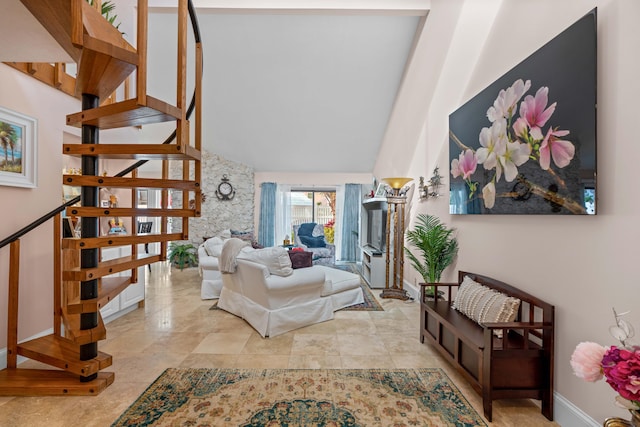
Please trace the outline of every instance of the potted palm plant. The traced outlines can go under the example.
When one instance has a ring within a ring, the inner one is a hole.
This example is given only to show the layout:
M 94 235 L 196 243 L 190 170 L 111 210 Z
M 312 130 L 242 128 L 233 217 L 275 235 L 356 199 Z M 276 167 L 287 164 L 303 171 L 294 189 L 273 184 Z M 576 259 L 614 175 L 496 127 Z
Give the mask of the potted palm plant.
M 458 244 L 454 234 L 454 229 L 448 227 L 442 223 L 438 217 L 426 214 L 419 214 L 416 219 L 416 223 L 413 229 L 408 231 L 406 234 L 407 241 L 419 251 L 420 255 L 418 256 L 411 252 L 410 247 L 405 247 L 406 254 L 410 260 L 411 264 L 422 277 L 426 283 L 438 283 L 444 270 L 452 263 L 458 251 Z M 433 296 L 434 291 L 432 287 L 428 287 L 424 290 L 428 296 Z
M 190 267 L 198 265 L 197 251 L 196 247 L 189 243 L 171 243 L 169 247 L 168 259 L 172 265 L 179 267 L 181 271 L 185 267 Z

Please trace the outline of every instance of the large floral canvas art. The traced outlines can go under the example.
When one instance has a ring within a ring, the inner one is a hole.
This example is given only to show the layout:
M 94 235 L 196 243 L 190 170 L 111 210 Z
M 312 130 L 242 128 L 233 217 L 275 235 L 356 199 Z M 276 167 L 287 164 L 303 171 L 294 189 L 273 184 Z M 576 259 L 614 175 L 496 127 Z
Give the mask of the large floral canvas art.
M 457 214 L 595 214 L 596 178 L 596 9 L 588 14 L 523 61 L 449 116 L 450 213 Z

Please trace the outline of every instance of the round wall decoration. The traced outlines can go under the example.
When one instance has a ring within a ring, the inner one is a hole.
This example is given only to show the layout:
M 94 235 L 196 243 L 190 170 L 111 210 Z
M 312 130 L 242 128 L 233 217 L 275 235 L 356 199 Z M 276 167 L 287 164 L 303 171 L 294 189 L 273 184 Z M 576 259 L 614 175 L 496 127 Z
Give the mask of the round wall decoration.
M 216 191 L 216 195 L 219 200 L 232 200 L 235 195 L 235 191 L 226 174 L 224 174 L 220 183 Z

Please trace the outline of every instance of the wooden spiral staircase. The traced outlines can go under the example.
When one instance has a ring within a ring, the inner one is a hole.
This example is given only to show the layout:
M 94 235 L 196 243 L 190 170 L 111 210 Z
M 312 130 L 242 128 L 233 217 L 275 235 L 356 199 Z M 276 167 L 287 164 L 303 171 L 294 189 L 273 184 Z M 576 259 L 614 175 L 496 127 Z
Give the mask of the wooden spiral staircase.
M 166 259 L 166 242 L 188 239 L 188 218 L 200 215 L 200 93 L 202 70 L 201 42 L 196 38 L 195 90 L 194 97 L 196 115 L 195 142 L 190 144 L 186 94 L 187 20 L 192 4 L 186 0 L 178 0 L 178 45 L 176 106 L 147 95 L 147 0 L 138 0 L 137 49 L 126 43 L 121 33 L 84 0 L 20 0 L 77 63 L 76 95 L 82 97 L 82 111 L 67 116 L 67 124 L 82 128 L 82 144 L 64 144 L 62 154 L 81 157 L 83 175 L 63 175 L 63 185 L 81 186 L 80 204 L 66 207 L 66 215 L 81 218 L 81 238 L 62 238 L 60 213 L 54 217 L 54 287 L 53 334 L 18 344 L 19 238 L 11 241 L 10 252 L 7 368 L 0 372 L 0 395 L 96 395 L 114 381 L 114 374 L 102 370 L 112 365 L 112 357 L 98 350 L 97 342 L 106 338 L 106 331 L 99 309 L 137 280 L 137 267 Z M 175 138 L 170 138 L 163 144 L 98 144 L 99 132 L 106 129 L 145 125 L 175 120 L 176 126 Z M 99 236 L 99 217 L 131 217 L 134 225 L 138 216 L 162 218 L 159 234 Z M 98 176 L 99 159 L 129 159 L 162 162 L 162 178 L 137 178 L 136 164 L 115 176 Z M 101 208 L 98 204 L 98 193 L 101 187 L 131 189 L 133 208 Z M 137 188 L 162 189 L 162 207 L 158 209 L 136 209 Z M 134 72 L 136 77 L 136 97 L 100 106 L 100 99 L 109 97 Z M 131 245 L 131 256 L 102 262 L 99 257 L 101 248 Z M 17 367 L 18 355 L 50 365 L 53 369 L 26 369 Z M 182 192 L 183 207 L 168 209 L 168 190 Z M 182 167 L 182 179 L 169 179 L 168 160 L 179 160 Z M 137 245 L 160 242 L 160 254 L 138 254 Z M 168 233 L 167 217 L 182 217 L 181 233 Z M 104 277 L 131 270 L 131 276 Z

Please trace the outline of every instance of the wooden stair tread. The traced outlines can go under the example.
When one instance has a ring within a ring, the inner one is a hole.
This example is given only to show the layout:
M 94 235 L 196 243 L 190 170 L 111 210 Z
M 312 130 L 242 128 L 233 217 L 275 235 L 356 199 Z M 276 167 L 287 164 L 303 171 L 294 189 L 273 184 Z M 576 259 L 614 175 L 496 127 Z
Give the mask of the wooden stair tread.
M 71 114 L 67 116 L 67 125 L 71 126 L 80 127 L 84 124 L 95 126 L 101 129 L 105 129 L 138 126 L 175 120 L 182 119 L 182 113 L 180 109 L 156 98 L 146 96 L 146 102 L 142 104 L 135 98 Z
M 69 313 L 63 306 L 62 313 L 62 318 L 65 328 L 65 338 L 77 345 L 82 345 L 91 343 L 106 339 L 106 329 L 102 317 L 98 313 L 98 325 L 93 328 L 84 330 L 80 329 L 81 324 L 80 313 Z
M 137 53 L 91 37 L 85 34 L 84 38 L 82 56 L 78 64 L 75 91 L 76 96 L 80 96 L 84 93 L 91 94 L 103 99 L 109 96 L 135 71 L 138 60 Z
M 6 369 L 0 370 L 0 396 L 68 396 L 66 395 L 78 396 L 97 395 L 113 383 L 115 376 L 114 372 L 99 372 L 96 379 L 86 382 L 80 382 L 79 377 L 75 374 L 60 370 L 38 369 Z
M 132 256 L 123 257 L 101 262 L 97 267 L 87 268 L 75 268 L 63 271 L 63 280 L 76 281 L 86 281 L 99 278 L 123 271 L 132 269 L 155 262 L 161 261 L 161 255 L 138 254 L 136 257 Z
M 68 314 L 75 314 L 95 312 L 99 310 L 111 301 L 131 284 L 132 284 L 131 276 L 123 276 L 119 277 L 104 277 L 100 279 L 98 290 L 98 298 L 87 300 L 80 300 L 79 296 L 75 299 L 71 301 L 67 301 L 66 312 Z
M 62 249 L 85 249 L 107 247 L 114 247 L 135 244 L 144 244 L 170 241 L 183 240 L 183 235 L 180 233 L 171 233 L 167 234 L 158 234 L 128 235 L 104 236 L 92 238 L 64 238 L 62 241 Z
M 100 357 L 84 361 L 80 360 L 79 349 L 78 344 L 74 343 L 70 340 L 53 335 L 49 335 L 18 344 L 18 354 L 23 356 L 81 376 L 89 376 L 111 365 L 111 356 L 105 353 L 100 354 Z
M 171 179 L 141 178 L 117 177 L 113 177 L 82 175 L 63 175 L 63 185 L 80 186 L 90 186 L 116 188 L 152 188 L 175 189 L 191 191 L 196 191 L 201 187 L 198 182 L 194 181 Z
M 201 156 L 200 151 L 189 145 L 163 144 L 63 144 L 63 154 L 77 156 L 99 156 L 104 159 L 126 159 L 149 160 L 200 160 Z
M 157 217 L 196 217 L 200 215 L 200 212 L 193 209 L 173 209 L 151 208 L 112 208 L 90 207 L 68 207 L 66 210 L 67 215 L 83 217 L 129 217 L 134 216 Z
M 70 0 L 20 0 L 78 65 L 75 92 L 76 96 L 87 93 L 106 98 L 135 70 L 138 63 L 138 56 L 135 48 L 126 41 L 121 33 L 96 10 L 86 2 L 74 2 Z

